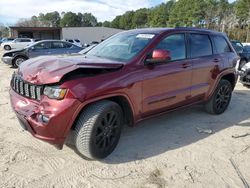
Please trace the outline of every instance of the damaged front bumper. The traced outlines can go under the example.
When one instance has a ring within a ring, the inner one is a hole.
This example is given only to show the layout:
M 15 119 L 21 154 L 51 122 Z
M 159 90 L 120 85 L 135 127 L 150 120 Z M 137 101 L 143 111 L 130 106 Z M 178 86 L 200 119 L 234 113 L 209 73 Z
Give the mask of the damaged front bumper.
M 50 99 L 44 96 L 41 101 L 31 100 L 33 99 L 26 98 L 17 94 L 14 90 L 10 89 L 10 95 L 11 105 L 16 114 L 17 117 L 23 129 L 28 131 L 35 137 L 39 139 L 47 142 L 54 145 L 60 149 L 62 148 L 66 137 L 70 129 L 74 122 L 74 120 L 77 115 L 75 114 L 81 103 L 81 102 L 76 99 L 72 98 L 66 98 L 62 100 L 56 100 Z

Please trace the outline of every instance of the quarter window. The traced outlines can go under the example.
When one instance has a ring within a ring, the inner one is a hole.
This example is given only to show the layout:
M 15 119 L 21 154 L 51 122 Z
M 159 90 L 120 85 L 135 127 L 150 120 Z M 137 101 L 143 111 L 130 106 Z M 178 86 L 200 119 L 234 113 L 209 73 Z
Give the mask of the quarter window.
M 230 52 L 231 50 L 228 44 L 224 38 L 225 37 L 217 36 L 213 36 L 213 40 L 215 45 L 217 55 L 218 54 L 223 53 Z
M 185 34 L 175 34 L 168 36 L 159 43 L 155 49 L 161 49 L 166 50 L 170 52 L 171 59 L 172 61 L 184 59 L 186 58 L 186 54 L 185 39 Z
M 61 48 L 65 48 L 64 43 L 62 42 L 53 42 L 53 48 L 58 48 L 56 49 Z
M 212 55 L 212 47 L 211 42 L 208 35 L 202 34 L 191 34 L 190 37 L 190 45 L 191 57 L 194 58 L 206 56 Z

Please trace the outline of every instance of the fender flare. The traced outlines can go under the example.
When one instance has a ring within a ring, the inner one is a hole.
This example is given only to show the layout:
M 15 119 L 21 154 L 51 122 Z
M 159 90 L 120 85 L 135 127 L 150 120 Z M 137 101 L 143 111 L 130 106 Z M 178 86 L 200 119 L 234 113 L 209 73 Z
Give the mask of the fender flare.
M 237 73 L 236 75 L 236 70 L 234 69 L 230 69 L 222 71 L 219 75 L 218 75 L 213 83 L 213 85 L 209 86 L 213 89 L 209 90 L 211 92 L 207 93 L 207 95 L 205 97 L 205 101 L 208 101 L 211 97 L 213 94 L 219 83 L 222 78 L 223 77 L 230 74 L 234 74 L 235 76 L 235 85 L 236 85 L 238 77 Z
M 132 112 L 133 117 L 133 121 L 135 122 L 134 117 L 135 111 L 134 113 L 134 108 L 130 99 L 126 94 L 122 93 L 112 93 L 114 94 L 110 94 L 104 95 L 99 97 L 91 98 L 81 103 L 75 112 L 71 119 L 69 124 L 66 128 L 64 132 L 63 137 L 66 138 L 70 129 L 74 125 L 75 121 L 81 112 L 86 106 L 90 104 L 98 101 L 103 100 L 114 97 L 120 97 L 118 96 L 125 97 L 128 102 Z

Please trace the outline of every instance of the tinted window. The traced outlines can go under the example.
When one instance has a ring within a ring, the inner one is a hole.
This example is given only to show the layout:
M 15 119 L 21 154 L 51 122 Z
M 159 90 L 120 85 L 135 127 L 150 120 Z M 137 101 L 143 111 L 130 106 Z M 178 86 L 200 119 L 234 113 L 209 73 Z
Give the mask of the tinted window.
M 51 43 L 49 42 L 42 42 L 34 46 L 35 49 L 50 49 L 51 47 Z
M 73 43 L 75 41 L 71 40 L 68 40 L 68 42 Z
M 190 41 L 191 57 L 193 58 L 205 56 L 212 55 L 212 49 L 211 42 L 208 36 L 209 35 L 199 34 L 191 34 L 190 37 Z
M 185 37 L 185 35 L 184 34 L 176 34 L 168 36 L 164 39 L 157 45 L 156 49 L 163 49 L 169 51 L 171 56 L 171 60 L 178 60 L 185 59 L 186 57 Z
M 74 40 L 78 43 L 80 43 L 80 40 L 76 39 Z
M 31 40 L 29 39 L 21 39 L 20 43 L 21 42 L 31 42 Z
M 53 43 L 52 47 L 55 48 L 65 48 L 64 43 L 62 42 L 53 42 Z
M 15 39 L 15 42 L 20 42 L 22 40 L 20 39 Z
M 229 46 L 225 39 L 223 38 L 225 37 L 217 36 L 213 36 L 213 40 L 215 45 L 216 51 L 218 54 L 221 53 L 229 52 L 231 51 Z

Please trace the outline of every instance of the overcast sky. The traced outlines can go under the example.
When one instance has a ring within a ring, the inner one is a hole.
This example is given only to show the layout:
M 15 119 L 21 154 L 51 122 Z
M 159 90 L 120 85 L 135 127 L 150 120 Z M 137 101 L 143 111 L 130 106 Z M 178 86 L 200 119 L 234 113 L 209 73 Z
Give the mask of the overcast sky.
M 34 15 L 38 15 L 40 13 L 44 13 L 48 12 L 57 11 L 60 13 L 63 11 L 68 12 L 66 11 L 79 12 L 90 12 L 97 17 L 98 21 L 112 20 L 115 16 L 120 15 L 124 13 L 129 10 L 134 10 L 145 7 L 148 8 L 159 4 L 167 1 L 165 0 L 106 0 L 0 0 L 0 23 L 2 23 L 10 25 L 14 23 L 21 18 L 29 18 Z

